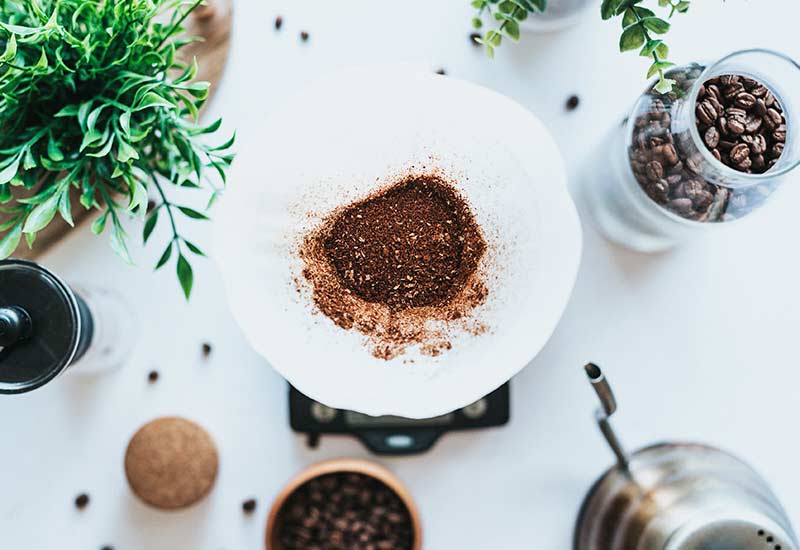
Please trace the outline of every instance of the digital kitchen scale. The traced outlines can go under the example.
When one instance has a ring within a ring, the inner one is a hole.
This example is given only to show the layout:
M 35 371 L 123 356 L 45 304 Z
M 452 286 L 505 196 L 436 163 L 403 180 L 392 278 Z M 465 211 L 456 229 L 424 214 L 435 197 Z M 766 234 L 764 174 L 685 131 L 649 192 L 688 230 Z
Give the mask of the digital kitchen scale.
M 355 436 L 376 455 L 405 455 L 421 453 L 430 449 L 445 432 L 477 429 L 506 425 L 510 416 L 510 399 L 509 384 L 507 383 L 487 396 L 468 406 L 448 414 L 429 419 L 417 420 L 394 416 L 373 417 L 355 412 L 330 408 L 307 397 L 290 385 L 289 393 L 290 425 L 295 432 L 306 434 L 308 447 L 316 448 L 322 435 L 337 434 Z

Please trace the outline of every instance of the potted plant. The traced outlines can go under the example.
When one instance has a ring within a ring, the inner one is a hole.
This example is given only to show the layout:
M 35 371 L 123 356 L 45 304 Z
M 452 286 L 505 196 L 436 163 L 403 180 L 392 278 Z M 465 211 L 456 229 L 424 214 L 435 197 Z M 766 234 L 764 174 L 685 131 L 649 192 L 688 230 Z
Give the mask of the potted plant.
M 657 37 L 666 34 L 670 27 L 670 23 L 645 6 L 646 0 L 602 0 L 601 15 L 603 19 L 621 18 L 622 30 L 619 42 L 620 52 L 638 50 L 640 55 L 651 60 L 651 64 L 647 74 L 648 78 L 658 75 L 658 82 L 655 89 L 661 93 L 669 92 L 674 82 L 665 76 L 665 71 L 674 64 L 667 60 L 669 49 L 663 39 Z M 495 49 L 500 46 L 504 37 L 517 42 L 520 38 L 520 23 L 526 21 L 530 15 L 546 13 L 548 6 L 547 0 L 472 0 L 471 5 L 478 11 L 471 21 L 475 29 L 482 29 L 487 16 L 497 23 L 495 27 L 485 32 L 484 36 L 476 37 L 476 41 L 484 45 L 488 57 L 494 57 Z M 677 13 L 686 13 L 691 5 L 689 0 L 653 0 L 653 4 L 666 11 L 667 20 Z M 549 0 L 553 4 L 563 0 Z
M 143 239 L 147 242 L 159 220 L 168 220 L 172 235 L 155 268 L 160 268 L 174 258 L 179 281 L 187 299 L 193 287 L 193 272 L 188 257 L 204 253 L 178 231 L 182 219 L 204 220 L 207 214 L 168 199 L 172 186 L 210 191 L 209 207 L 220 191 L 208 174 L 218 174 L 224 186 L 226 171 L 233 160 L 233 137 L 218 145 L 209 144 L 206 137 L 217 135 L 222 120 L 203 126 L 198 121 L 198 112 L 208 96 L 209 83 L 193 81 L 198 69 L 196 61 L 181 61 L 178 50 L 193 40 L 184 36 L 183 21 L 203 0 L 187 4 L 179 0 L 107 0 L 99 3 L 80 0 L 0 0 L 0 229 L 0 259 L 10 256 L 24 237 L 32 247 L 37 234 L 58 215 L 72 226 L 74 207 L 99 212 L 90 229 L 97 235 L 108 229 L 112 249 L 127 262 L 131 262 L 122 220 L 131 216 L 143 221 Z

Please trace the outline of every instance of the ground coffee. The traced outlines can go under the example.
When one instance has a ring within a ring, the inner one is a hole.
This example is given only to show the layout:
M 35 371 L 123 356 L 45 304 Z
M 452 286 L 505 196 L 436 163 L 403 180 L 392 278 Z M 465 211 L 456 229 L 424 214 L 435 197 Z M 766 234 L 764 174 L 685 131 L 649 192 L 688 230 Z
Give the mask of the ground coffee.
M 467 278 L 474 272 L 485 249 L 485 244 L 465 203 L 455 193 L 451 187 L 432 177 L 419 177 L 403 182 L 372 198 L 352 206 L 338 216 L 324 243 L 326 253 L 347 288 L 365 301 L 382 303 L 393 309 L 437 305 L 451 299 L 463 286 Z
M 443 323 L 464 323 L 473 308 L 485 300 L 487 292 L 478 268 L 487 246 L 468 206 L 452 185 L 438 174 L 408 176 L 365 199 L 336 211 L 305 238 L 300 248 L 300 255 L 305 262 L 304 277 L 313 286 L 312 295 L 316 307 L 343 329 L 355 328 L 367 335 L 376 356 L 388 359 L 400 354 L 408 345 L 419 344 L 423 353 L 435 356 L 452 346 Z M 472 326 L 466 329 L 478 333 L 480 329 Z

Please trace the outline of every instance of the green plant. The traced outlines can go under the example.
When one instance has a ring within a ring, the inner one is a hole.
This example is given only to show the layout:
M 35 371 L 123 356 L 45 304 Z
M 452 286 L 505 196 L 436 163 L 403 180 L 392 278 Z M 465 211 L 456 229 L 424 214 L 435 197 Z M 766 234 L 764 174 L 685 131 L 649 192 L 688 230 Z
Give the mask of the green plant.
M 169 220 L 172 237 L 155 267 L 160 268 L 175 256 L 177 276 L 187 300 L 193 287 L 193 271 L 187 255 L 203 255 L 202 250 L 179 234 L 177 218 L 208 219 L 203 212 L 167 200 L 166 186 L 210 189 L 209 208 L 220 191 L 207 175 L 218 172 L 224 186 L 226 171 L 234 158 L 230 151 L 235 138 L 217 146 L 206 144 L 205 134 L 217 134 L 221 119 L 203 127 L 198 122 L 198 112 L 208 96 L 208 82 L 192 82 L 197 72 L 197 62 L 184 63 L 176 53 L 193 39 L 184 37 L 183 21 L 203 0 L 184 2 L 180 0 L 0 0 L 0 82 L 0 259 L 10 256 L 24 235 L 31 247 L 38 232 L 50 223 L 57 213 L 72 226 L 71 196 L 75 194 L 83 208 L 101 211 L 90 229 L 98 235 L 110 224 L 110 247 L 127 262 L 131 261 L 121 220 L 126 214 L 144 220 L 143 239 L 147 242 L 161 217 Z M 148 213 L 148 193 L 157 198 Z
M 486 14 L 500 24 L 497 28 L 488 30 L 485 35 L 477 39 L 479 43 L 483 44 L 488 57 L 494 57 L 496 47 L 500 46 L 503 36 L 507 37 L 516 42 L 520 37 L 519 22 L 524 21 L 531 13 L 542 12 L 546 9 L 547 0 L 472 0 L 471 5 L 478 10 L 471 23 L 475 29 L 481 29 L 483 25 L 483 19 Z
M 620 52 L 639 50 L 641 56 L 653 59 L 646 77 L 659 76 L 655 89 L 661 93 L 670 92 L 674 82 L 665 77 L 664 71 L 675 64 L 667 61 L 669 50 L 665 42 L 652 36 L 666 34 L 670 28 L 670 22 L 657 16 L 654 11 L 640 5 L 646 0 L 602 0 L 601 15 L 604 20 L 622 16 L 622 32 L 619 43 Z M 495 48 L 501 44 L 503 34 L 515 41 L 519 40 L 519 21 L 525 20 L 529 14 L 546 10 L 546 0 L 473 0 L 471 5 L 479 11 L 473 19 L 473 26 L 479 30 L 483 25 L 483 15 L 487 13 L 502 22 L 498 28 L 490 30 L 478 41 L 485 46 L 488 57 L 494 57 Z M 686 13 L 691 5 L 689 0 L 656 0 L 659 7 L 669 9 L 668 19 L 677 13 Z

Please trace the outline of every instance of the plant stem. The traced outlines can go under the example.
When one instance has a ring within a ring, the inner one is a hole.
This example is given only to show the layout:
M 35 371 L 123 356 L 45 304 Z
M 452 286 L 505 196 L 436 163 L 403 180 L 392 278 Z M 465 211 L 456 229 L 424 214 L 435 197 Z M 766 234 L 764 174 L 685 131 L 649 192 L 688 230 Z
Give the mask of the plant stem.
M 180 236 L 177 229 L 172 209 L 172 203 L 168 201 L 162 187 L 158 181 L 155 175 L 152 175 L 152 180 L 162 200 L 162 203 L 165 207 L 167 211 L 173 234 L 172 241 L 177 243 L 178 251 L 180 254 Z
M 189 14 L 197 8 L 204 0 L 195 0 L 194 4 L 187 10 L 182 15 L 172 26 L 158 45 L 156 49 L 160 49 L 164 43 L 183 22 L 187 18 Z

